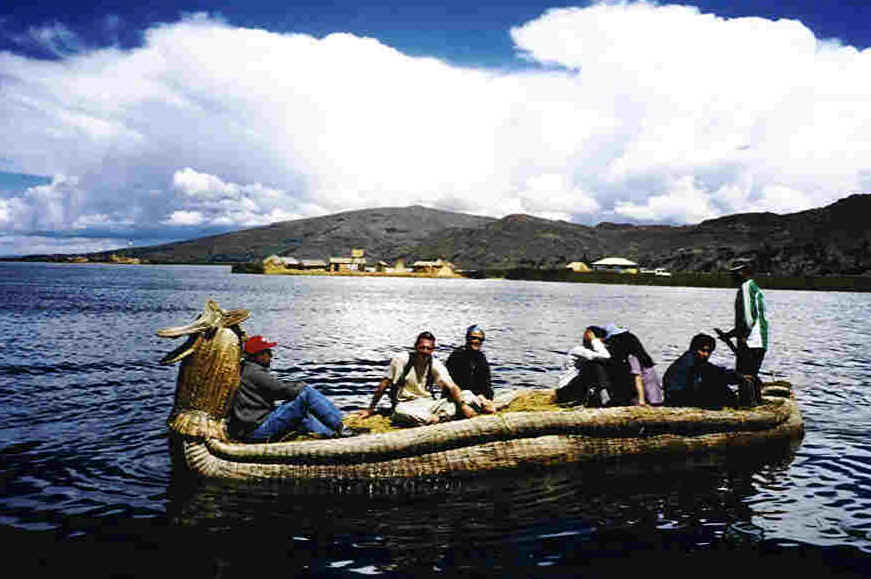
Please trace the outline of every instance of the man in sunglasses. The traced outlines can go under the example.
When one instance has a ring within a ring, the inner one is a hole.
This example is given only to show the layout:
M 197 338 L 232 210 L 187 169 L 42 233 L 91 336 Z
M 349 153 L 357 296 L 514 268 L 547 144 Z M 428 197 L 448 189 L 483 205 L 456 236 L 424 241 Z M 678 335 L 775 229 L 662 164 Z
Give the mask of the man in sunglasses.
M 300 382 L 287 382 L 276 379 L 268 371 L 273 355 L 272 349 L 277 342 L 269 342 L 259 335 L 254 335 L 244 342 L 240 384 L 232 403 L 228 419 L 228 432 L 231 438 L 246 442 L 266 442 L 279 440 L 286 434 L 293 431 L 308 432 L 327 437 L 346 437 L 355 434 L 343 425 L 341 412 L 325 396 L 315 389 Z M 275 408 L 276 399 L 286 401 Z
M 448 358 L 446 366 L 454 382 L 464 390 L 469 390 L 475 394 L 492 401 L 494 396 L 491 383 L 491 375 L 489 363 L 482 349 L 485 338 L 485 332 L 477 325 L 472 325 L 467 328 L 465 336 L 465 345 L 454 350 Z
M 715 339 L 709 335 L 701 333 L 693 337 L 688 350 L 669 366 L 663 377 L 663 385 L 665 393 L 665 405 L 670 406 L 690 406 L 717 409 L 726 406 L 738 406 L 738 398 L 728 384 L 742 384 L 744 378 L 736 372 L 708 362 L 711 354 L 715 348 Z
M 445 366 L 433 356 L 436 340 L 431 332 L 422 332 L 416 339 L 413 351 L 402 353 L 392 358 L 386 375 L 377 386 L 370 407 L 358 412 L 359 417 L 366 418 L 374 414 L 384 392 L 389 389 L 392 406 L 391 421 L 400 425 L 413 426 L 436 423 L 459 416 L 469 418 L 481 413 L 493 413 L 492 405 L 485 407 L 479 397 L 470 391 L 461 389 L 455 384 Z

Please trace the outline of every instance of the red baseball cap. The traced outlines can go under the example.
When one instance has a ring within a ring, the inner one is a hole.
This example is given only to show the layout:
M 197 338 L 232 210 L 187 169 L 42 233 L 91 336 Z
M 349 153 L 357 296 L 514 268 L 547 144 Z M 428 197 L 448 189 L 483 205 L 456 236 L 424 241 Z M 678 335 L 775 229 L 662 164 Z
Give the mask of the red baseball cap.
M 256 354 L 264 350 L 266 350 L 276 346 L 277 342 L 268 342 L 260 335 L 254 335 L 245 341 L 243 349 L 248 354 Z

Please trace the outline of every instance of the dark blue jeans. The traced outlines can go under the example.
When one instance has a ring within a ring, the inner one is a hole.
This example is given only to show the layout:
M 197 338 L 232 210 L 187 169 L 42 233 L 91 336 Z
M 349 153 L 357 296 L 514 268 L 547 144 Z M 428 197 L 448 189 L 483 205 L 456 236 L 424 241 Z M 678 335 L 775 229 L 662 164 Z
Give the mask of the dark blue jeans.
M 310 386 L 306 386 L 294 400 L 282 404 L 267 416 L 264 421 L 245 439 L 250 442 L 257 442 L 279 438 L 287 432 L 294 430 L 313 433 L 328 436 L 334 436 L 342 427 L 342 414 L 328 398 Z

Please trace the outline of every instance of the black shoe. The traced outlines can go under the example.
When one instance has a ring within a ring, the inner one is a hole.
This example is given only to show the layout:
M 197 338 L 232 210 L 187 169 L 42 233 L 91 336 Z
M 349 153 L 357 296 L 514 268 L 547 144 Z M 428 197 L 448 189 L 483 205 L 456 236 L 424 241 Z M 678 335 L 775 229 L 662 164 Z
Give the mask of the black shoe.
M 335 436 L 338 438 L 347 438 L 370 432 L 370 428 L 354 428 L 343 425 L 342 429 L 339 431 L 337 431 Z

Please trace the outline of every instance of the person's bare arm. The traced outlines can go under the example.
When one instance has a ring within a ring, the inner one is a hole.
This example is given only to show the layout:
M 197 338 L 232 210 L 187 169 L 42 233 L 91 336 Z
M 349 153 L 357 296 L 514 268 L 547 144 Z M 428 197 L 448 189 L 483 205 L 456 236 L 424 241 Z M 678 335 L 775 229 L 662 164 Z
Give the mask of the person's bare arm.
M 390 378 L 384 378 L 379 383 L 373 395 L 373 398 L 368 408 L 357 411 L 356 414 L 363 418 L 367 418 L 373 415 L 378 404 L 384 392 L 390 385 Z
M 439 379 L 437 383 L 456 405 L 458 410 L 464 417 L 469 418 L 477 416 L 477 412 L 469 405 L 463 402 L 460 388 L 456 384 L 451 381 L 443 379 Z
M 635 375 L 634 378 L 635 386 L 637 393 L 638 401 L 638 405 L 643 406 L 648 406 L 645 398 L 643 382 L 641 375 Z

